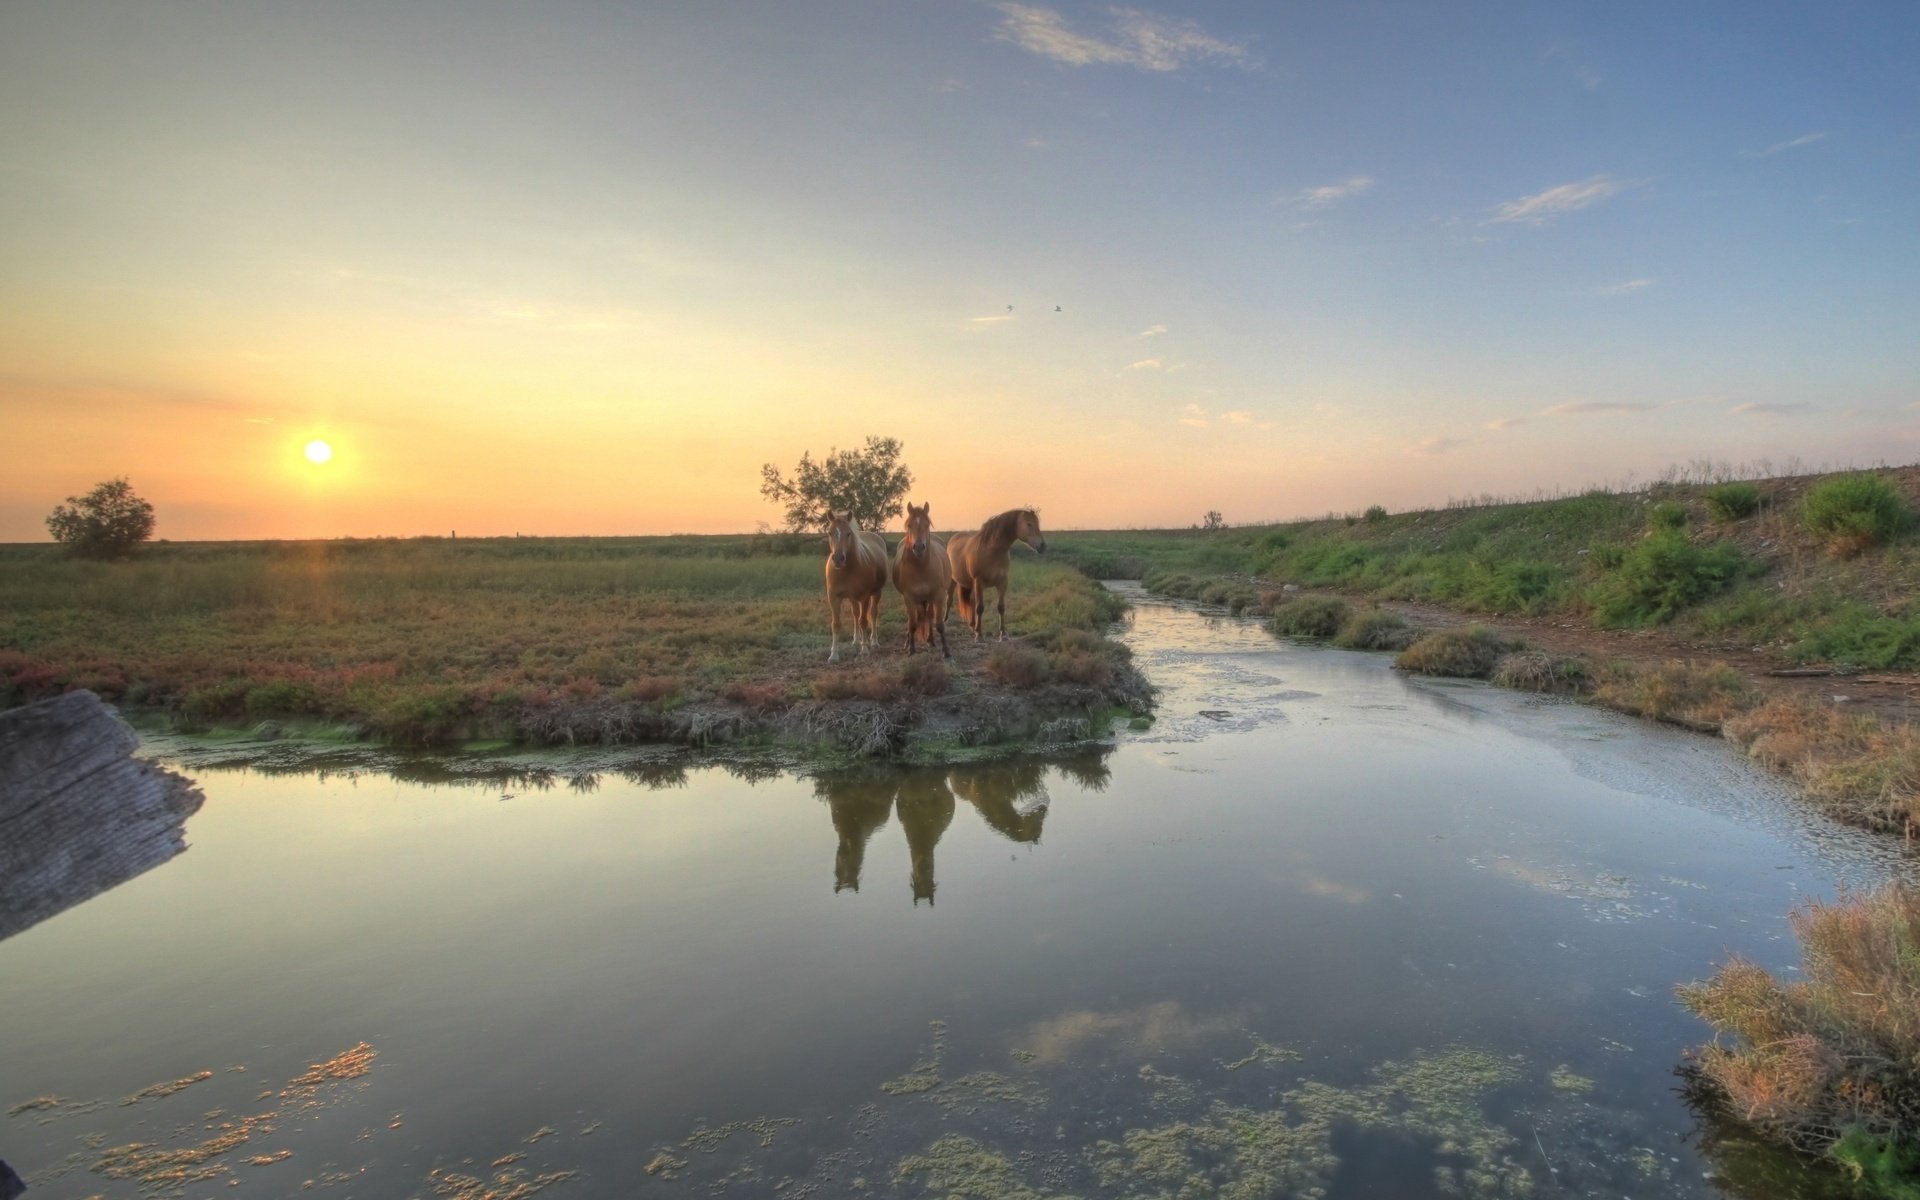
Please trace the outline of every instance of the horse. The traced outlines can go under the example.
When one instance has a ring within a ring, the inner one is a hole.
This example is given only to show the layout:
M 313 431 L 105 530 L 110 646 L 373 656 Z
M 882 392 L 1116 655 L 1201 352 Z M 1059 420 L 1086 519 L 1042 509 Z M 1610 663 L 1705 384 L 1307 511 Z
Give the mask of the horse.
M 826 595 L 831 617 L 832 644 L 828 661 L 837 661 L 842 601 L 852 601 L 853 636 L 857 654 L 868 647 L 877 648 L 874 631 L 879 605 L 888 581 L 888 555 L 885 540 L 879 533 L 862 531 L 850 513 L 830 513 L 827 536 L 829 549 L 824 571 Z
M 1011 548 L 1016 541 L 1025 543 L 1037 553 L 1044 553 L 1047 546 L 1034 509 L 1013 509 L 985 521 L 978 532 L 958 534 L 949 540 L 948 551 L 956 593 L 956 604 L 962 620 L 973 630 L 976 642 L 983 637 L 984 593 L 989 586 L 996 590 L 1000 640 L 1005 641 L 1005 598 L 1010 570 Z
M 953 589 L 952 572 L 945 543 L 931 533 L 930 504 L 917 506 L 907 505 L 906 531 L 896 550 L 892 573 L 893 583 L 903 596 L 907 615 L 907 653 L 912 656 L 923 631 L 930 651 L 933 647 L 935 629 L 939 632 L 941 652 L 947 660 L 952 658 L 945 634 L 946 615 Z

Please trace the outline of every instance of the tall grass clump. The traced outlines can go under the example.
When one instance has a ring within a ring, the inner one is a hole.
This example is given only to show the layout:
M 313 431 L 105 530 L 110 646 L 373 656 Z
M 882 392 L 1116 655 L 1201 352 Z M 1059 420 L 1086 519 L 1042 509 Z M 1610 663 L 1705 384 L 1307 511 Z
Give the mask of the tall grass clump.
M 1685 505 L 1672 501 L 1662 501 L 1649 508 L 1647 524 L 1649 531 L 1657 533 L 1679 531 L 1684 530 L 1689 522 L 1689 514 Z
M 1761 764 L 1792 777 L 1810 799 L 1838 819 L 1869 828 L 1903 834 L 1910 839 L 1920 832 L 1920 726 L 1887 721 L 1866 713 L 1851 712 L 1801 699 L 1778 697 L 1726 721 L 1724 734 Z
M 1586 665 L 1577 659 L 1554 656 L 1538 650 L 1519 650 L 1502 656 L 1496 663 L 1490 677 L 1494 685 L 1518 690 L 1566 695 L 1578 694 L 1589 690 L 1593 684 L 1592 676 Z
M 1376 504 L 1367 508 L 1363 515 L 1363 520 L 1369 524 L 1377 524 L 1382 523 L 1390 516 L 1384 506 Z
M 1714 1026 L 1720 1038 L 1692 1054 L 1687 1070 L 1693 1095 L 1781 1144 L 1828 1159 L 1858 1181 L 1865 1195 L 1908 1197 L 1920 1195 L 1920 891 L 1896 883 L 1867 894 L 1807 903 L 1789 918 L 1802 944 L 1801 979 L 1784 983 L 1756 964 L 1736 958 L 1711 978 L 1679 989 L 1686 1006 Z
M 1395 667 L 1415 674 L 1488 679 L 1504 656 L 1524 648 L 1522 643 L 1484 628 L 1476 627 L 1438 630 L 1425 635 L 1401 652 L 1394 662 Z
M 1683 609 L 1728 588 L 1746 573 L 1746 563 L 1738 548 L 1722 541 L 1704 547 L 1696 545 L 1679 532 L 1669 531 L 1649 535 L 1625 554 L 1618 565 L 1587 591 L 1597 622 L 1608 627 L 1640 627 L 1662 623 Z
M 1802 519 L 1807 529 L 1823 538 L 1832 552 L 1843 557 L 1889 541 L 1910 529 L 1914 519 L 1898 492 L 1882 477 L 1864 472 L 1828 478 L 1811 488 L 1803 501 Z
M 1346 601 L 1338 597 L 1322 596 L 1300 596 L 1275 609 L 1269 623 L 1271 631 L 1281 636 L 1316 638 L 1330 638 L 1338 631 L 1347 618 L 1350 609 Z
M 1399 615 L 1383 608 L 1374 607 L 1357 612 L 1346 618 L 1332 637 L 1336 645 L 1350 649 L 1384 651 L 1403 651 L 1426 632 L 1413 628 Z
M 1617 662 L 1600 672 L 1594 690 L 1594 699 L 1603 705 L 1640 717 L 1680 725 L 1697 731 L 1719 733 L 1727 721 L 1751 709 L 1757 701 L 1750 684 L 1740 672 L 1725 664 L 1673 661 L 1658 667 L 1642 667 Z
M 1705 502 L 1711 515 L 1720 522 L 1728 523 L 1751 516 L 1759 510 L 1763 496 L 1758 487 L 1751 483 L 1735 482 L 1720 485 L 1710 489 L 1704 495 Z

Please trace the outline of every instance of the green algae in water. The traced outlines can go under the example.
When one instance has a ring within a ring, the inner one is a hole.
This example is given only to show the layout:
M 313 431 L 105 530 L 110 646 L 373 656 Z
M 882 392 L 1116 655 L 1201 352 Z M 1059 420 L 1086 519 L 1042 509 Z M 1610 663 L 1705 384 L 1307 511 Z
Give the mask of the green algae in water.
M 1593 1091 L 1595 1083 L 1592 1079 L 1576 1074 L 1564 1063 L 1555 1068 L 1549 1077 L 1550 1082 L 1555 1089 L 1564 1092 L 1582 1094 Z
M 946 1021 L 935 1020 L 929 1023 L 932 1034 L 931 1048 L 927 1055 L 913 1065 L 906 1074 L 880 1084 L 881 1090 L 891 1095 L 908 1095 L 929 1092 L 941 1083 L 940 1070 L 945 1051 Z
M 1061 1200 L 1061 1194 L 1037 1190 L 1026 1183 L 1012 1160 L 966 1135 L 947 1135 L 934 1142 L 925 1153 L 903 1157 L 894 1173 L 894 1182 L 903 1183 L 924 1175 L 924 1185 L 933 1194 L 970 1200 Z
M 1226 1070 L 1235 1071 L 1254 1064 L 1269 1065 L 1301 1060 L 1302 1056 L 1300 1052 L 1289 1047 L 1275 1045 L 1257 1036 L 1254 1039 L 1254 1048 L 1249 1054 L 1238 1060 L 1220 1063 Z

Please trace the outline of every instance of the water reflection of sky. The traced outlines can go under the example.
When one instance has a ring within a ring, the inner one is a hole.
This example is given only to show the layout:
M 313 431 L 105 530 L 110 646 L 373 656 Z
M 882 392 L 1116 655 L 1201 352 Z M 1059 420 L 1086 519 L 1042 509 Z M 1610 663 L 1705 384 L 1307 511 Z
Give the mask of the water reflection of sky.
M 1400 1146 L 1383 1177 L 1334 1166 L 1324 1138 L 1288 1150 L 1354 1195 L 1389 1177 L 1430 1186 L 1440 1128 L 1480 1145 L 1535 1180 L 1682 1193 L 1704 1185 L 1670 1070 L 1703 1029 L 1673 1005 L 1670 990 L 1735 950 L 1777 967 L 1794 960 L 1783 916 L 1799 896 L 1897 869 L 1890 846 L 1817 824 L 1714 742 L 1495 692 L 1408 682 L 1373 657 L 1278 645 L 1250 625 L 1142 606 L 1129 636 L 1164 693 L 1161 721 L 1109 752 L 938 769 L 773 774 L 646 764 L 546 787 L 546 776 L 437 785 L 372 775 L 208 773 L 188 855 L 0 946 L 0 1106 L 43 1095 L 116 1100 L 156 1081 L 215 1072 L 179 1096 L 79 1113 L 35 1109 L 0 1122 L 0 1152 L 54 1196 L 130 1187 L 91 1172 L 85 1138 L 168 1140 L 202 1112 L 233 1108 L 360 1041 L 379 1052 L 368 1075 L 246 1148 L 291 1158 L 230 1168 L 242 1194 L 280 1195 L 337 1172 L 377 1195 L 427 1191 L 432 1170 L 583 1172 L 556 1185 L 595 1195 L 638 1179 L 700 1195 L 731 1171 L 742 1194 L 848 1192 L 912 1195 L 951 1185 L 959 1136 L 990 1176 L 1001 1156 L 1026 1187 L 1087 1192 L 1143 1167 L 1096 1145 L 1216 1111 L 1331 1114 L 1348 1161 Z M 1486 1091 L 1443 1105 L 1405 1080 L 1437 1076 L 1438 1053 Z M 1222 1179 L 1250 1165 L 1210 1161 Z

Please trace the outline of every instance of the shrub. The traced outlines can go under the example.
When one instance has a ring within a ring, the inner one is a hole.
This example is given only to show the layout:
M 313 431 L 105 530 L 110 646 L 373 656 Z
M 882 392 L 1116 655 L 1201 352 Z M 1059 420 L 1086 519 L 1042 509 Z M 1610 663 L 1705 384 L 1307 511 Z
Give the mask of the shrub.
M 1197 598 L 1201 603 L 1213 605 L 1221 605 L 1225 603 L 1232 590 L 1230 585 L 1221 580 L 1204 585 L 1199 591 Z
M 628 681 L 619 688 L 616 695 L 623 700 L 659 703 L 681 692 L 685 687 L 684 681 L 676 677 L 645 676 Z
M 1649 530 L 1657 533 L 1683 530 L 1689 522 L 1689 512 L 1683 504 L 1672 501 L 1663 501 L 1652 506 L 1648 513 L 1647 525 Z
M 1895 883 L 1868 894 L 1807 903 L 1789 918 L 1802 944 L 1801 978 L 1784 984 L 1758 965 L 1735 958 L 1710 979 L 1680 988 L 1681 1000 L 1726 1038 L 1691 1054 L 1687 1072 L 1694 1092 L 1770 1138 L 1805 1152 L 1826 1155 L 1886 1196 L 1911 1196 L 1920 1186 L 1913 1150 L 1920 1141 L 1920 946 L 1920 891 Z
M 816 676 L 810 687 L 816 698 L 829 701 L 855 699 L 886 701 L 896 698 L 904 687 L 898 675 L 879 669 L 861 671 L 832 671 Z
M 1503 656 L 1496 663 L 1490 677 L 1492 682 L 1498 686 L 1526 691 L 1561 694 L 1572 694 L 1585 691 L 1592 686 L 1592 678 L 1584 663 L 1576 659 L 1555 657 L 1538 650 L 1520 650 Z
M 281 679 L 252 687 L 245 693 L 244 704 L 246 712 L 253 717 L 319 713 L 323 708 L 317 689 L 309 682 Z
M 913 656 L 901 667 L 900 675 L 902 684 L 907 690 L 925 696 L 941 695 L 949 690 L 951 679 L 949 670 L 943 659 L 930 650 L 925 657 Z
M 1396 668 L 1423 675 L 1481 678 L 1489 677 L 1502 657 L 1523 648 L 1522 643 L 1482 627 L 1439 630 L 1429 633 L 1414 642 L 1397 657 L 1394 664 Z
M 1696 546 L 1680 533 L 1669 531 L 1648 536 L 1627 553 L 1617 569 L 1588 590 L 1597 622 L 1612 627 L 1637 627 L 1665 622 L 1683 608 L 1727 588 L 1745 573 L 1745 560 L 1736 547 L 1722 541 L 1706 547 Z
M 1350 608 L 1345 600 L 1329 596 L 1300 596 L 1282 605 L 1274 611 L 1269 623 L 1270 630 L 1280 636 L 1323 638 L 1333 637 L 1347 617 Z
M 1350 649 L 1388 651 L 1404 650 L 1420 637 L 1423 632 L 1412 627 L 1399 615 L 1388 610 L 1376 607 L 1352 614 L 1340 625 L 1333 639 L 1336 645 Z
M 1603 543 L 1590 548 L 1590 561 L 1596 567 L 1603 570 L 1614 570 L 1623 563 L 1627 555 L 1627 548 L 1617 543 Z
M 785 685 L 775 682 L 739 682 L 728 685 L 723 692 L 724 697 L 757 713 L 785 707 L 789 700 L 788 690 Z
M 98 485 L 84 496 L 69 497 L 66 504 L 57 506 L 45 521 L 53 539 L 77 554 L 87 557 L 112 559 L 124 555 L 151 536 L 155 522 L 153 506 L 133 492 L 127 478 L 117 478 Z
M 1017 644 L 999 644 L 989 654 L 983 666 L 987 674 L 1002 683 L 1015 688 L 1033 688 L 1045 682 L 1048 674 L 1046 656 L 1039 650 L 1029 646 Z
M 1885 615 L 1857 605 L 1850 605 L 1839 610 L 1826 622 L 1807 631 L 1795 648 L 1796 656 L 1804 660 L 1826 660 L 1838 667 L 1852 669 L 1892 669 L 1920 665 L 1920 612 L 1910 610 L 1900 615 Z
M 1823 537 L 1834 553 L 1847 555 L 1890 540 L 1909 529 L 1914 519 L 1897 492 L 1884 478 L 1865 472 L 1829 478 L 1814 486 L 1804 497 L 1802 519 L 1809 530 Z
M 1364 521 L 1370 524 L 1377 524 L 1385 521 L 1389 514 L 1383 506 L 1376 504 L 1366 509 L 1363 515 Z
M 1744 676 L 1724 663 L 1703 664 L 1675 661 L 1654 669 L 1617 664 L 1604 671 L 1595 689 L 1595 698 L 1603 704 L 1631 714 L 1709 732 L 1718 732 L 1726 721 L 1752 707 L 1755 698 Z
M 1730 522 L 1750 516 L 1759 510 L 1762 498 L 1759 488 L 1752 483 L 1737 482 L 1720 485 L 1705 492 L 1705 501 L 1712 516 L 1720 522 Z

